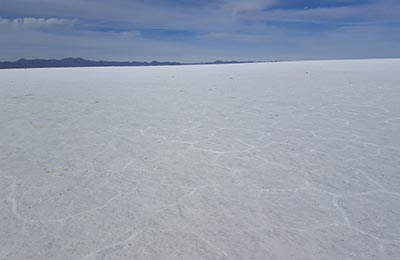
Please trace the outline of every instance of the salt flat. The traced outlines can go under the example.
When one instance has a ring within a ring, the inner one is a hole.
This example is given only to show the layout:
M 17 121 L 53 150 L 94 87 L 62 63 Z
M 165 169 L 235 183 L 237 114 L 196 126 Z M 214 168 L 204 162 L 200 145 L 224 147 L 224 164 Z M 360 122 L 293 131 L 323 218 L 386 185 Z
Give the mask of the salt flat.
M 380 60 L 319 61 L 208 66 L 0 70 L 0 260 L 45 259 L 81 260 L 182 259 L 277 259 L 330 260 L 347 259 L 368 260 L 377 259 L 400 260 L 400 59 Z

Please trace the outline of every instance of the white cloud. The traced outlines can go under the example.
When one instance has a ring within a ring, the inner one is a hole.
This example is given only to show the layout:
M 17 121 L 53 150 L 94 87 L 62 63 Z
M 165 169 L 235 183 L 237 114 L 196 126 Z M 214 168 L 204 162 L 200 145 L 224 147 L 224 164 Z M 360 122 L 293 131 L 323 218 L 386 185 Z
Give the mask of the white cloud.
M 327 7 L 307 9 L 295 9 L 291 10 L 279 9 L 262 12 L 253 12 L 245 18 L 250 20 L 265 21 L 296 22 L 327 24 L 347 24 L 351 23 L 356 24 L 364 24 L 368 23 L 371 24 L 375 23 L 375 24 L 391 22 L 399 22 L 400 18 L 398 14 L 400 13 L 400 2 L 394 3 L 381 3 L 378 2 L 370 4 L 336 7 Z
M 71 28 L 76 22 L 76 20 L 70 19 L 46 18 L 38 18 L 26 17 L 22 18 L 8 19 L 0 17 L 0 30 L 3 31 L 11 30 L 16 31 L 43 31 L 66 28 Z
M 277 3 L 279 1 L 277 0 L 227 0 L 225 1 L 224 2 L 224 7 L 234 14 L 234 15 L 242 13 L 242 12 L 251 11 L 261 10 L 272 5 Z
M 253 42 L 260 41 L 264 41 L 268 39 L 270 35 L 265 34 L 259 35 L 260 34 L 255 34 L 235 33 L 215 32 L 211 32 L 213 33 L 208 33 L 201 36 L 201 38 L 216 40 L 225 40 L 244 41 Z

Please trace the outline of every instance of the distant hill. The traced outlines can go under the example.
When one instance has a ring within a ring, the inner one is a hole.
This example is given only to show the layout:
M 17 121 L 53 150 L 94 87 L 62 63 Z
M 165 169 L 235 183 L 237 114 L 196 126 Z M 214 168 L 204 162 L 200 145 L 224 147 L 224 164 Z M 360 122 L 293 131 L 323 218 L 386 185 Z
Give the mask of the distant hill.
M 98 61 L 88 60 L 80 58 L 66 58 L 62 59 L 20 59 L 16 61 L 8 61 L 0 62 L 0 69 L 13 68 L 38 68 L 61 67 L 97 67 L 120 66 L 151 66 L 174 65 L 174 66 L 181 65 L 210 64 L 225 64 L 248 63 L 254 63 L 254 61 L 222 61 L 220 60 L 212 62 L 196 63 L 163 62 L 156 61 L 148 62 L 140 62 L 136 61 L 130 62 L 104 61 Z

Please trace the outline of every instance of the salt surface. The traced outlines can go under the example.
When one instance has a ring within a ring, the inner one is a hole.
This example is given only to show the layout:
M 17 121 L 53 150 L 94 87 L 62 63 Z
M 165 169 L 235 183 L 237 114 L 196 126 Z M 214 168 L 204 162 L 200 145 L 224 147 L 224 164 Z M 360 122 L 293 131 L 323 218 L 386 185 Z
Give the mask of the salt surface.
M 166 67 L 31 69 L 25 70 L 0 70 L 0 259 L 69 259 L 292 259 L 358 259 L 400 259 L 400 59 L 382 60 L 322 61 L 255 64 Z

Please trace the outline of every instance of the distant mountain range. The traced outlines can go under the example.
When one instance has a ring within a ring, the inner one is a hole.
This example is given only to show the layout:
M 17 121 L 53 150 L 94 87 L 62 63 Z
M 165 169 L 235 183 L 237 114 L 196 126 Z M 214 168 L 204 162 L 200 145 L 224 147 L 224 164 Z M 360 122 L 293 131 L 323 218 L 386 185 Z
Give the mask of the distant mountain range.
M 164 62 L 155 61 L 149 62 L 140 62 L 136 61 L 130 62 L 104 61 L 98 61 L 88 60 L 80 58 L 66 58 L 62 59 L 20 59 L 16 61 L 8 61 L 0 62 L 0 69 L 13 68 L 39 68 L 62 67 L 98 67 L 121 66 L 153 66 L 172 65 L 176 66 L 181 65 L 220 64 L 226 64 L 249 63 L 255 63 L 255 61 L 226 61 L 218 60 L 213 62 L 195 63 Z

